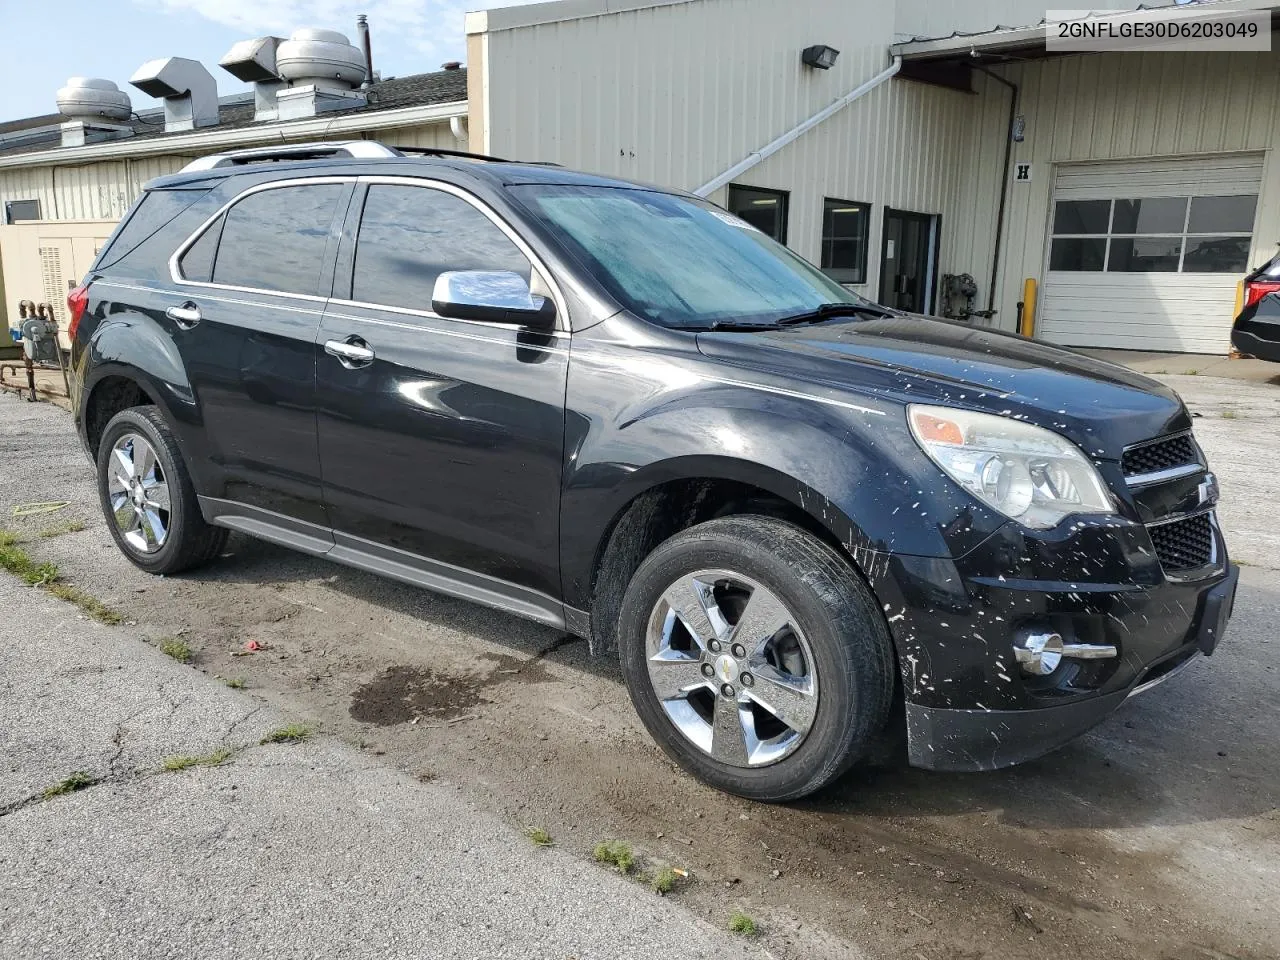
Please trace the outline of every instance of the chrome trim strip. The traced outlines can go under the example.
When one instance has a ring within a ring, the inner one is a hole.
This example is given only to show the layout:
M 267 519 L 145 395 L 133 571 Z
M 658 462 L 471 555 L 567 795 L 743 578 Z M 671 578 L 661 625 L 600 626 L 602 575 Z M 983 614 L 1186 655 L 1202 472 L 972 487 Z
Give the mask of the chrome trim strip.
M 326 312 L 325 317 L 370 324 L 419 333 L 433 334 L 507 346 L 535 350 L 567 356 L 569 351 L 559 347 L 514 343 L 510 340 L 492 337 L 485 337 L 452 330 L 439 329 L 418 324 L 400 323 L 383 319 L 330 312 Z M 455 321 L 448 318 L 438 318 L 449 324 Z M 522 329 L 520 328 L 506 325 L 506 329 Z
M 1169 515 L 1158 520 L 1149 522 L 1145 524 L 1148 529 L 1202 516 L 1206 514 L 1212 514 L 1216 505 L 1211 505 L 1192 511 Z
M 1137 474 L 1126 477 L 1126 483 L 1129 488 L 1139 488 L 1169 481 L 1207 471 L 1206 465 L 1198 462 L 1143 474 Z
M 216 296 L 209 294 L 200 294 L 201 299 L 205 301 L 266 308 L 298 313 L 320 315 L 324 309 L 323 305 L 305 308 L 285 305 L 268 301 L 252 301 L 234 298 Z M 105 279 L 94 281 L 94 286 L 107 285 L 138 292 L 163 296 L 173 292 L 164 288 L 156 287 L 143 287 Z M 302 295 L 283 294 L 278 292 L 270 292 L 278 296 L 301 297 Z M 235 289 L 227 287 L 219 289 Z M 309 300 L 314 298 L 302 297 Z
M 1201 651 L 1196 650 L 1187 659 L 1177 666 L 1155 678 L 1138 685 L 1128 692 L 1126 699 L 1151 689 L 1161 684 L 1182 672 L 1202 655 Z
M 336 298 L 330 298 L 329 303 L 335 306 L 350 307 L 398 314 L 435 320 L 451 324 L 465 324 L 481 327 L 504 330 L 526 329 L 517 324 L 443 317 L 431 311 L 407 308 Z M 571 336 L 567 331 L 558 330 L 537 331 L 539 335 L 560 338 L 567 338 Z M 350 319 L 365 319 L 344 314 L 328 312 L 328 316 L 344 317 Z M 419 326 L 402 325 L 414 329 L 430 329 Z

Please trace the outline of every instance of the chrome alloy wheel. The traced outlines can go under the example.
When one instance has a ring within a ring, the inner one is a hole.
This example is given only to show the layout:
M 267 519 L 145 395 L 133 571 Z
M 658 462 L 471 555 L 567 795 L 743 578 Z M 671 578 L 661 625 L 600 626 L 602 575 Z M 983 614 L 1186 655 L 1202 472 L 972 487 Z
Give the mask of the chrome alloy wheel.
M 666 715 L 685 738 L 717 761 L 737 767 L 759 767 L 780 761 L 801 745 L 814 721 L 819 703 L 816 661 L 792 614 L 773 592 L 745 576 L 730 571 L 706 570 L 682 578 L 667 588 L 651 614 L 646 631 L 646 658 L 650 683 Z
M 139 553 L 150 554 L 160 550 L 166 541 L 170 526 L 170 494 L 167 478 L 152 446 L 146 438 L 135 432 L 122 435 L 113 446 L 109 463 L 108 496 L 116 524 L 125 542 Z

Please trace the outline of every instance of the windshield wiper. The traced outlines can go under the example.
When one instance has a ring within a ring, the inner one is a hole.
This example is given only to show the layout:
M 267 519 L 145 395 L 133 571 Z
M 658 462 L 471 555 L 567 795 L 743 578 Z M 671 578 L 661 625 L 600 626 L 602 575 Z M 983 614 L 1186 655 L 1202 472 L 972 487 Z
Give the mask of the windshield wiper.
M 895 313 L 884 307 L 868 302 L 855 303 L 841 302 L 824 303 L 809 311 L 777 320 L 776 326 L 789 326 L 820 322 L 840 316 L 859 315 L 869 315 L 875 317 L 893 317 Z
M 707 326 L 697 329 L 719 332 L 752 332 L 776 329 L 775 322 L 755 323 L 732 320 L 717 320 L 710 322 Z

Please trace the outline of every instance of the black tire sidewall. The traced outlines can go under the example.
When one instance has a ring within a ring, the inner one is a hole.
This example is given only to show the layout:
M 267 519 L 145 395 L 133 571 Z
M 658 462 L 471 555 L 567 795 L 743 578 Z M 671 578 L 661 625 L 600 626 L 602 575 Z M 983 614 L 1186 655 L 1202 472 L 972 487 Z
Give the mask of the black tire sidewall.
M 147 572 L 164 573 L 175 568 L 191 523 L 192 511 L 199 511 L 186 467 L 172 452 L 175 447 L 171 432 L 154 408 L 136 407 L 121 411 L 111 419 L 104 430 L 99 446 L 97 460 L 97 483 L 100 501 L 108 528 L 119 549 L 134 564 Z M 164 472 L 170 495 L 170 517 L 167 537 L 163 546 L 154 553 L 146 554 L 138 552 L 124 540 L 111 509 L 109 492 L 110 460 L 114 444 L 126 433 L 142 434 L 151 445 Z
M 854 763 L 886 721 L 892 666 L 887 630 L 867 588 L 852 581 L 859 575 L 817 538 L 786 522 L 764 517 L 733 517 L 692 527 L 659 546 L 638 569 L 627 591 L 619 617 L 619 650 L 625 679 L 637 712 L 654 739 L 680 766 L 716 788 L 758 801 L 794 800 L 820 788 Z M 802 745 L 778 763 L 755 768 L 736 767 L 716 761 L 688 741 L 672 724 L 653 692 L 648 674 L 645 630 L 654 607 L 668 585 L 698 569 L 723 569 L 743 574 L 773 591 L 797 619 L 816 661 L 819 695 L 816 717 Z

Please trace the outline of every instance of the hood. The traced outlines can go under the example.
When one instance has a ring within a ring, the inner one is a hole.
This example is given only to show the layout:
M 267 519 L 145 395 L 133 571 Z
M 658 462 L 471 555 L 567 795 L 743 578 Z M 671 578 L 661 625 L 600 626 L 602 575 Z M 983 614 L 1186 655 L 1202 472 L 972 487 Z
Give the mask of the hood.
M 1191 427 L 1188 413 L 1177 394 L 1168 387 L 1118 365 L 1014 335 L 913 315 L 833 320 L 817 324 L 744 333 L 722 332 L 699 333 L 699 351 L 710 358 L 791 378 L 837 386 L 868 396 L 969 408 L 1023 419 L 1067 436 L 1093 457 L 1118 460 L 1125 445 Z

